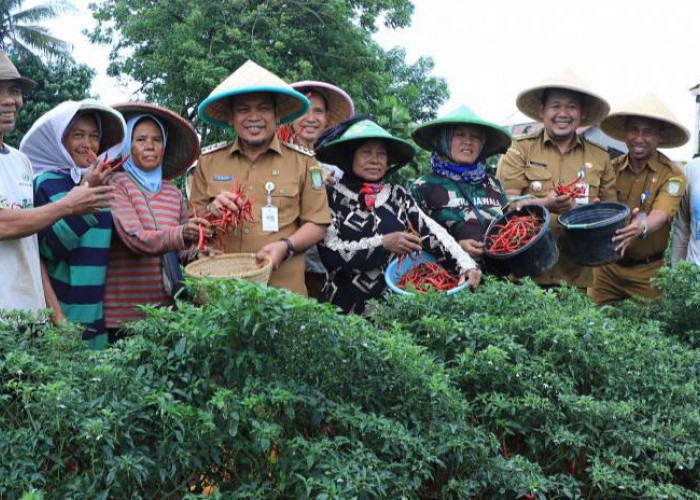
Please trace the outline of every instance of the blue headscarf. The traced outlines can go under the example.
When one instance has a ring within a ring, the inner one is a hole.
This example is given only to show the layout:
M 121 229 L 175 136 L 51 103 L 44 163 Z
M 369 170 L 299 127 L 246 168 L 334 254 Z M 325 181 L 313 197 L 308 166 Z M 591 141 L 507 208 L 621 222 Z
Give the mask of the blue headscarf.
M 470 183 L 478 183 L 483 182 L 486 177 L 486 164 L 481 160 L 481 152 L 479 153 L 476 163 L 470 165 L 454 163 L 450 155 L 452 139 L 457 126 L 446 126 L 439 129 L 435 135 L 433 142 L 433 151 L 431 157 L 431 165 L 432 171 L 438 175 L 458 181 Z M 482 151 L 485 144 L 485 140 L 482 143 Z
M 141 186 L 152 193 L 156 193 L 161 189 L 162 183 L 162 164 L 150 171 L 145 171 L 138 167 L 133 161 L 133 157 L 129 155 L 129 158 L 124 162 L 123 167 Z M 152 120 L 159 126 L 163 139 L 163 150 L 165 151 L 167 137 L 165 129 L 162 123 L 154 116 L 150 114 L 141 114 L 130 118 L 127 122 L 127 130 L 124 145 L 122 152 L 122 157 L 131 153 L 131 147 L 133 131 L 137 124 L 145 118 Z

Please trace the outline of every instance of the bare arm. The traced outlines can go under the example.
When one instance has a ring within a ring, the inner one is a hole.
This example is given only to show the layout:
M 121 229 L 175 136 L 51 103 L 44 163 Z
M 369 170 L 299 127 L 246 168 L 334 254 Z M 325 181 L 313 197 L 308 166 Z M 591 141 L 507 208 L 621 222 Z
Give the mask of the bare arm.
M 42 258 L 40 262 L 41 270 L 41 276 L 46 305 L 53 311 L 52 316 L 52 321 L 56 324 L 60 323 L 66 320 L 66 318 L 62 310 L 52 285 L 46 269 L 44 260 Z
M 92 213 L 109 206 L 113 189 L 111 186 L 90 187 L 86 186 L 75 186 L 66 196 L 55 202 L 34 208 L 24 209 L 6 209 L 0 210 L 0 240 L 19 239 L 33 234 L 62 218 L 71 215 L 82 215 L 88 213 Z

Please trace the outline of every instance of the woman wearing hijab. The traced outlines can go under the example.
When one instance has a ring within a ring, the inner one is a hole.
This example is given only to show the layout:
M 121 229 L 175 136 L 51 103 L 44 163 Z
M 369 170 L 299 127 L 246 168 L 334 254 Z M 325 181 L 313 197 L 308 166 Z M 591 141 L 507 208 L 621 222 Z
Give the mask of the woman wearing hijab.
M 170 180 L 184 173 L 199 154 L 199 140 L 192 126 L 178 115 L 167 109 L 144 103 L 128 103 L 113 106 L 126 118 L 127 131 L 122 153 L 126 160 L 123 165 L 123 171 L 114 175 L 111 182 L 116 188 L 112 211 L 117 237 L 113 239 L 107 275 L 105 298 L 105 318 L 112 342 L 123 336 L 119 329 L 122 323 L 143 317 L 144 313 L 137 308 L 141 305 L 163 305 L 172 303 L 172 299 L 164 288 L 162 256 L 168 252 L 175 251 L 190 256 L 194 253 L 199 236 L 199 225 L 210 236 L 209 224 L 205 219 L 189 218 L 182 194 Z
M 421 147 L 431 152 L 431 173 L 416 180 L 411 189 L 412 195 L 427 215 L 439 223 L 459 242 L 461 247 L 475 260 L 480 261 L 483 256 L 483 238 L 491 220 L 501 215 L 508 200 L 500 182 L 490 173 L 485 161 L 489 156 L 506 151 L 511 142 L 510 134 L 504 129 L 479 117 L 466 106 L 462 106 L 445 116 L 419 126 L 413 133 L 413 139 Z
M 111 172 L 102 161 L 96 161 L 96 156 L 121 143 L 125 134 L 124 119 L 112 109 L 96 101 L 89 99 L 81 101 L 69 101 L 62 103 L 38 119 L 22 140 L 20 148 L 30 159 L 37 175 L 34 181 L 34 206 L 40 206 L 64 197 L 74 187 L 84 183 L 94 186 L 107 184 Z M 108 209 L 94 214 L 66 217 L 39 232 L 40 252 L 61 310 L 67 319 L 84 325 L 83 339 L 94 349 L 104 348 L 107 339 L 103 310 L 103 300 L 106 270 L 112 233 L 112 218 Z
M 318 245 L 321 258 L 328 271 L 328 277 L 322 292 L 324 299 L 340 307 L 346 313 L 364 313 L 367 300 L 380 297 L 386 290 L 384 273 L 391 259 L 423 248 L 435 255 L 440 262 L 468 279 L 471 289 L 478 285 L 481 274 L 474 261 L 441 226 L 425 216 L 409 193 L 401 185 L 393 185 L 385 181 L 385 174 L 404 165 L 414 156 L 414 150 L 408 143 L 391 135 L 371 120 L 360 120 L 347 127 L 343 124 L 323 140 L 316 152 L 319 160 L 337 165 L 345 172 L 340 182 L 328 187 L 331 222 L 324 240 Z

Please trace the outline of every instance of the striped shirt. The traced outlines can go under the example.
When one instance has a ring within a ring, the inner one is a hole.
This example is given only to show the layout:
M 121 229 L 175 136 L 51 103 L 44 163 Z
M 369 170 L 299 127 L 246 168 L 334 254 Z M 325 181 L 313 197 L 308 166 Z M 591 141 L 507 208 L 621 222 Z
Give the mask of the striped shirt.
M 171 302 L 163 287 L 161 255 L 171 250 L 180 251 L 187 247 L 183 237 L 183 225 L 187 220 L 187 210 L 181 193 L 170 181 L 164 180 L 160 191 L 152 194 L 141 190 L 138 184 L 123 171 L 114 175 L 111 182 L 116 188 L 112 205 L 115 230 L 118 236 L 113 239 L 107 275 L 105 298 L 105 315 L 108 328 L 116 328 L 124 321 L 137 320 L 145 315 L 136 308 L 143 304 L 161 305 Z M 157 230 L 153 215 L 157 218 Z M 148 203 L 144 194 L 148 193 Z
M 106 210 L 95 214 L 65 217 L 39 232 L 39 244 L 40 252 L 46 263 L 47 271 L 63 312 L 69 320 L 84 324 L 86 328 L 83 334 L 83 340 L 93 340 L 106 334 L 103 310 L 103 300 L 106 271 L 112 233 L 112 215 Z M 38 206 L 57 201 L 66 195 L 75 185 L 68 172 L 45 172 L 37 177 L 34 182 L 34 204 Z

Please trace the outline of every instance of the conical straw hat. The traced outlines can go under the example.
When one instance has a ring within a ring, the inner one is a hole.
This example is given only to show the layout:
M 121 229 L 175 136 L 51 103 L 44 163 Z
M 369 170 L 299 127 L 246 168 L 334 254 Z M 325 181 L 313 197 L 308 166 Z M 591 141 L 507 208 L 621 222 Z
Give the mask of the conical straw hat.
M 328 83 L 317 81 L 301 81 L 290 84 L 294 89 L 306 95 L 307 92 L 315 92 L 323 96 L 327 105 L 326 113 L 328 118 L 327 128 L 331 128 L 341 122 L 354 116 L 354 103 L 348 94 L 342 89 L 334 85 Z
M 178 114 L 166 108 L 147 103 L 129 102 L 111 106 L 121 113 L 126 121 L 136 115 L 147 114 L 155 116 L 165 128 L 167 135 L 167 140 L 162 165 L 163 179 L 173 179 L 184 173 L 198 157 L 200 152 L 199 139 L 192 125 Z
M 335 165 L 346 171 L 351 171 L 353 162 L 355 150 L 364 142 L 371 139 L 383 140 L 387 149 L 389 170 L 393 170 L 407 164 L 413 157 L 416 151 L 408 142 L 393 136 L 383 128 L 367 118 L 353 124 L 337 139 L 322 145 L 316 152 L 316 157 L 319 161 Z
M 258 65 L 252 61 L 248 60 L 214 89 L 210 94 L 198 107 L 198 115 L 205 121 L 211 124 L 226 127 L 230 127 L 231 108 L 228 97 L 236 95 L 260 92 L 269 92 L 275 94 L 277 113 L 281 124 L 291 121 L 304 114 L 309 106 L 309 101 L 304 95 L 298 92 L 276 75 Z
M 610 112 L 610 107 L 606 100 L 593 91 L 587 83 L 571 70 L 567 69 L 557 74 L 547 78 L 536 85 L 521 92 L 516 99 L 516 105 L 520 111 L 534 120 L 539 121 L 539 114 L 544 91 L 548 89 L 560 89 L 572 91 L 582 94 L 584 98 L 582 119 L 581 126 L 587 126 L 599 123 Z
M 482 131 L 485 135 L 485 141 L 481 157 L 486 158 L 494 154 L 500 153 L 504 153 L 511 144 L 511 136 L 509 132 L 495 124 L 482 119 L 467 106 L 462 105 L 448 114 L 431 121 L 425 123 L 417 127 L 412 134 L 413 139 L 421 148 L 431 151 L 434 149 L 435 138 L 440 129 L 447 126 L 469 125 L 474 126 Z
M 628 117 L 636 117 L 649 118 L 662 123 L 658 147 L 680 147 L 690 139 L 690 133 L 677 119 L 656 95 L 649 93 L 616 109 L 606 118 L 600 124 L 601 129 L 609 136 L 618 140 L 626 141 L 625 125 Z
M 37 84 L 34 80 L 21 76 L 16 68 L 4 51 L 0 51 L 0 81 L 11 81 L 15 80 L 18 81 L 23 93 L 26 94 L 34 88 Z

